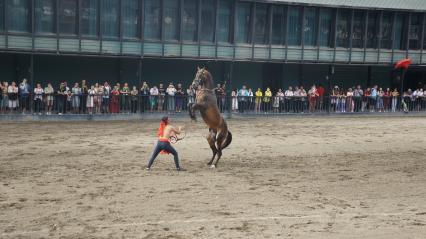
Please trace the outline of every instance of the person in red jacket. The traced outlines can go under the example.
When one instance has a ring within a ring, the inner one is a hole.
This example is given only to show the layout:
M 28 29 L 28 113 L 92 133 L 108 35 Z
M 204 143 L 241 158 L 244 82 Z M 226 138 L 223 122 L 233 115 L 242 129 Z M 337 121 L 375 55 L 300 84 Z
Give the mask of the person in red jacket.
M 318 108 L 321 112 L 324 109 L 323 106 L 325 90 L 323 86 L 320 83 L 318 89 L 317 87 L 318 99 L 319 99 L 318 104 Z

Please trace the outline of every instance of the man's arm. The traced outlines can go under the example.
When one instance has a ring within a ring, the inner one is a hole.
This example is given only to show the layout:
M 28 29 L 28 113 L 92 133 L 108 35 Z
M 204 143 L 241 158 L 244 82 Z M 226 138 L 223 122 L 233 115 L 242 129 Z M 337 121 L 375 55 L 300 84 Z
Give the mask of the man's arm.
M 176 134 L 180 134 L 182 129 L 183 128 L 179 126 L 178 128 L 174 127 L 172 127 L 171 131 L 172 131 Z

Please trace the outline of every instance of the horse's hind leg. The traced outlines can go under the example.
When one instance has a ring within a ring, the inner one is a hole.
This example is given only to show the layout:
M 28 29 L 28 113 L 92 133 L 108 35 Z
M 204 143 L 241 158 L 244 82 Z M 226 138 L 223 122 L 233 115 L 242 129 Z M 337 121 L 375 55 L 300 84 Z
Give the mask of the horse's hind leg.
M 212 159 L 208 162 L 208 165 L 211 165 L 213 162 L 218 151 L 216 147 L 216 131 L 211 129 L 209 129 L 209 133 L 207 137 L 207 140 L 213 153 Z
M 222 151 L 225 140 L 226 142 L 227 132 L 220 131 L 218 134 L 216 141 L 217 145 L 216 147 L 217 149 L 217 154 L 218 156 L 214 165 L 216 167 L 222 155 Z

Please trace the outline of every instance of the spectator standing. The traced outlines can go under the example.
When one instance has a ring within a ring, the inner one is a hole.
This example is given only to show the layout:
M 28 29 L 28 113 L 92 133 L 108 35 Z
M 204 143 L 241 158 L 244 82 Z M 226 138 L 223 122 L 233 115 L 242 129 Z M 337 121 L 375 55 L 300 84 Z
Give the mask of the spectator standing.
M 317 87 L 318 99 L 319 99 L 318 104 L 318 108 L 321 112 L 324 108 L 324 101 L 325 89 L 320 83 L 318 89 Z
M 3 82 L 2 86 L 1 84 L 0 86 L 2 98 L 0 108 L 0 112 L 2 113 L 6 113 L 8 109 L 9 102 L 8 91 L 8 82 Z
M 75 84 L 71 91 L 72 95 L 72 104 L 73 112 L 74 114 L 78 114 L 80 111 L 80 102 L 81 92 L 81 88 L 80 88 L 78 83 L 75 83 Z
M 187 90 L 188 102 L 187 106 L 189 106 L 191 104 L 195 103 L 195 91 L 192 85 L 192 83 Z
M 376 84 L 372 89 L 371 87 L 370 98 L 370 112 L 374 112 L 375 110 L 375 109 L 377 102 L 377 94 L 378 94 L 377 90 L 378 86 Z
M 364 92 L 363 102 L 362 104 L 362 108 L 361 110 L 362 112 L 367 111 L 369 110 L 370 98 L 371 92 L 371 88 L 367 88 Z
M 347 112 L 349 112 L 353 113 L 354 111 L 354 103 L 353 96 L 354 98 L 354 93 L 352 89 L 353 88 L 349 88 L 346 94 L 346 100 Z
M 301 102 L 302 108 L 302 112 L 303 114 L 306 110 L 307 108 L 307 93 L 303 86 L 300 86 L 300 92 Z
M 294 98 L 293 100 L 294 94 L 293 89 L 290 85 L 288 89 L 288 90 L 285 91 L 285 110 L 288 114 L 291 111 L 293 111 L 293 102 Z
M 237 91 L 238 93 L 237 89 L 234 89 L 231 93 L 231 108 L 233 112 L 235 112 L 238 110 L 238 106 Z
M 104 89 L 103 85 L 100 84 L 99 83 L 97 88 L 95 88 L 96 94 L 96 98 L 95 96 L 96 102 L 95 101 L 96 110 L 96 114 L 100 114 L 101 112 L 103 99 L 104 93 Z
M 253 110 L 254 103 L 253 105 L 254 99 L 254 95 L 251 88 L 249 88 L 248 91 L 247 96 L 248 100 L 247 102 L 248 104 L 247 109 L 251 111 Z
M 102 113 L 109 113 L 110 97 L 111 92 L 111 88 L 108 82 L 107 83 L 105 80 L 103 89 L 102 104 Z
M 34 87 L 34 98 L 35 112 L 33 113 L 41 115 L 42 109 L 42 102 L 44 90 L 43 89 L 41 86 L 42 85 L 38 83 L 36 87 L 35 89 Z
M 258 113 L 260 112 L 262 103 L 263 94 L 260 88 L 259 87 L 255 93 L 255 112 Z
M 240 90 L 239 90 L 237 94 L 238 94 L 238 104 L 239 102 L 238 108 L 240 113 L 243 113 L 247 106 L 246 106 L 247 104 L 248 92 L 245 85 L 244 84 Z
M 280 100 L 280 97 L 278 95 L 278 91 L 274 97 L 273 102 L 272 108 L 273 106 L 273 112 L 275 113 L 279 113 L 279 109 L 280 103 L 279 104 Z
M 384 90 L 383 103 L 384 101 L 384 110 L 385 112 L 389 112 L 390 110 L 391 92 L 390 88 L 387 88 L 385 92 Z
M 277 95 L 279 98 L 279 113 L 281 113 L 283 109 L 284 105 L 284 95 L 285 97 L 284 93 L 281 88 L 280 88 L 277 93 Z
M 356 112 L 360 112 L 362 107 L 362 101 L 363 91 L 360 85 L 357 85 L 356 89 L 354 91 L 354 97 L 353 95 L 354 102 L 354 111 Z
M 94 85 L 92 85 L 90 89 L 88 91 L 88 95 L 86 105 L 89 114 L 93 114 L 93 109 L 95 105 L 96 90 Z
M 271 103 L 272 97 L 272 93 L 269 87 L 268 86 L 266 92 L 265 90 L 264 99 L 264 105 L 265 105 L 264 109 L 265 113 L 269 111 L 270 109 L 271 111 Z
M 54 98 L 54 90 L 51 84 L 52 83 L 48 83 L 44 90 L 46 106 L 46 114 L 50 116 L 53 108 Z
M 69 112 L 71 108 L 71 93 L 70 89 L 67 85 L 67 84 L 66 80 L 64 83 L 65 87 L 65 113 Z
M 338 111 L 337 107 L 337 103 L 339 91 L 339 87 L 336 85 L 331 92 L 331 96 L 329 97 L 331 97 L 330 102 L 331 106 L 331 110 L 334 112 Z
M 82 100 L 82 113 L 86 113 L 87 109 L 86 111 L 86 106 L 85 102 L 87 102 L 88 88 L 86 81 L 87 80 L 82 80 L 81 84 L 82 98 L 81 96 Z
M 24 78 L 20 84 L 19 85 L 19 104 L 22 110 L 23 115 L 26 111 L 26 110 L 30 109 L 29 104 L 30 86 L 27 81 L 28 80 Z
M 150 98 L 151 112 L 156 109 L 157 105 L 157 100 L 159 100 L 159 88 L 158 90 L 157 86 L 153 86 L 150 90 Z M 158 107 L 160 107 L 159 105 Z
M 128 85 L 128 83 L 124 83 L 124 85 L 120 92 L 121 98 L 121 110 L 124 112 L 128 113 L 129 111 L 129 102 L 130 89 Z
M 317 105 L 317 100 L 318 96 L 319 96 L 315 85 L 313 85 L 309 91 L 308 93 L 309 97 L 309 112 L 312 113 L 315 111 L 316 103 Z
M 9 102 L 8 100 L 9 105 L 8 105 L 10 112 L 14 112 L 17 108 L 18 106 L 19 108 L 19 104 L 18 97 L 19 91 L 18 87 L 17 87 L 15 82 L 12 82 L 11 85 L 8 86 L 8 90 Z
M 399 93 L 397 89 L 398 88 L 394 88 L 394 89 L 391 93 L 392 101 L 391 99 L 392 103 L 392 112 L 396 112 L 398 99 L 399 95 Z
M 120 111 L 120 90 L 119 85 L 116 85 L 112 91 L 111 92 L 110 112 L 111 113 L 119 113 Z
M 162 83 L 159 84 L 158 93 L 158 103 L 157 101 L 158 107 L 158 111 L 163 111 L 164 107 L 165 97 L 166 93 Z
M 66 102 L 67 98 L 66 89 L 64 82 L 61 82 L 59 88 L 57 92 L 57 100 L 58 114 L 61 115 L 64 113 L 65 113 Z
M 185 97 L 185 93 L 180 82 L 179 84 L 178 82 L 175 95 L 176 99 L 176 113 L 180 113 L 182 111 L 183 107 L 183 102 Z
M 299 113 L 300 112 L 301 104 L 300 90 L 298 86 L 295 86 L 293 93 L 293 108 L 295 113 Z
M 133 87 L 130 93 L 131 97 L 131 113 L 136 113 L 137 111 L 138 99 L 138 95 L 139 93 L 136 86 L 133 86 Z
M 140 102 L 140 111 L 143 112 L 144 112 L 149 109 L 150 102 L 149 101 L 150 90 L 148 84 L 145 82 L 144 81 L 140 90 L 141 101 Z
M 383 101 L 384 93 L 382 89 L 383 88 L 379 88 L 378 92 L 377 93 L 377 107 L 376 107 L 379 112 L 383 112 L 384 110 L 384 103 Z
M 173 84 L 174 83 L 170 83 L 167 89 L 166 88 L 167 100 L 167 110 L 170 112 L 175 110 L 175 99 L 176 89 Z

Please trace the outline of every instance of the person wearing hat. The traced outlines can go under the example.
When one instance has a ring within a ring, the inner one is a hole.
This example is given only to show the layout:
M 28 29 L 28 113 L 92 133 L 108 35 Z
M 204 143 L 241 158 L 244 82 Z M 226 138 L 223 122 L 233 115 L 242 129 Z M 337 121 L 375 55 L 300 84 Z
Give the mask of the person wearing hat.
M 159 136 L 158 142 L 155 148 L 146 168 L 147 170 L 151 170 L 152 165 L 154 162 L 159 153 L 166 154 L 171 154 L 174 156 L 174 160 L 177 171 L 183 171 L 185 170 L 181 168 L 179 164 L 179 159 L 177 151 L 171 146 L 170 141 L 170 137 L 174 135 L 177 135 L 181 133 L 182 127 L 177 128 L 171 125 L 168 117 L 164 116 L 161 120 L 160 125 L 158 131 L 158 138 Z

